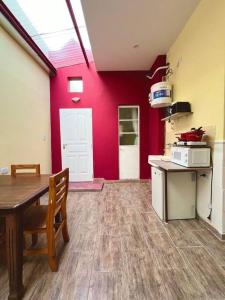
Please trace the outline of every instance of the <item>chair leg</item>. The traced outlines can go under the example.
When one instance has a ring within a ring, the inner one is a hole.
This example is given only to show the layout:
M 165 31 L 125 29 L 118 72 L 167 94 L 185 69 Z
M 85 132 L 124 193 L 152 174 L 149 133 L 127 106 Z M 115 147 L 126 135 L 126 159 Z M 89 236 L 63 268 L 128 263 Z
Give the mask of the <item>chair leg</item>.
M 37 244 L 38 240 L 38 234 L 32 234 L 32 246 L 35 246 Z M 36 200 L 36 202 L 34 204 L 34 206 L 39 206 L 40 204 L 40 199 Z
M 55 256 L 53 257 L 49 256 L 48 259 L 48 263 L 50 268 L 52 272 L 57 272 L 58 270 L 58 264 Z
M 62 228 L 62 234 L 64 242 L 67 243 L 69 242 L 69 237 L 67 223 L 65 219 L 64 224 Z
M 66 203 L 65 201 L 62 205 L 61 210 L 62 222 L 64 223 L 62 228 L 62 232 L 63 238 L 65 243 L 69 242 L 69 236 L 68 232 L 67 219 L 66 207 Z
M 58 263 L 56 257 L 56 250 L 55 245 L 54 232 L 50 232 L 52 233 L 49 233 L 47 239 L 48 237 L 48 261 L 49 267 L 50 267 L 52 272 L 57 272 L 58 270 Z
M 24 234 L 23 237 L 23 249 L 26 249 L 26 238 Z
M 36 200 L 34 204 L 35 206 L 39 206 L 40 204 L 40 199 L 39 199 L 37 200 Z
M 32 246 L 35 246 L 37 244 L 38 240 L 38 235 L 39 234 L 36 233 L 32 234 Z

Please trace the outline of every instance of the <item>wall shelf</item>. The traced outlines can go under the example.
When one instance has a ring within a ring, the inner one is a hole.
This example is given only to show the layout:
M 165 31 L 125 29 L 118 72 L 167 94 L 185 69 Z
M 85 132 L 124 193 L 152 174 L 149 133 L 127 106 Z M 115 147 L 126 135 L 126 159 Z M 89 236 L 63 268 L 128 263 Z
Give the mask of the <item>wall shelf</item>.
M 177 113 L 176 113 L 162 119 L 160 120 L 163 121 L 174 120 L 185 116 L 193 114 L 193 112 L 179 112 Z

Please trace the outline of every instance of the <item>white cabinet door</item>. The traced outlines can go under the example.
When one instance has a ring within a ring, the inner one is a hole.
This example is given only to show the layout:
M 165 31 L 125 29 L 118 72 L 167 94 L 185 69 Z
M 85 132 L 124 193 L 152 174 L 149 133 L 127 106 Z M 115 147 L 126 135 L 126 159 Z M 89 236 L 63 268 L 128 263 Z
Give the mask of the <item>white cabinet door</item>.
M 120 175 L 120 179 L 139 179 L 139 151 L 138 146 L 120 146 L 119 149 L 119 155 Z
M 139 135 L 139 106 L 120 106 L 118 111 L 119 115 L 119 163 L 119 179 L 140 179 L 140 166 Z
M 69 167 L 69 176 L 71 182 L 88 181 L 93 180 L 93 160 L 92 137 L 92 109 L 60 109 L 60 120 L 61 142 L 62 168 Z
M 168 220 L 181 219 L 190 219 L 195 218 L 196 196 L 196 180 L 195 173 L 191 172 L 174 172 L 168 173 L 167 180 L 167 186 L 168 208 Z
M 164 172 L 154 167 L 152 167 L 152 206 L 157 214 L 161 220 L 164 220 L 164 187 L 165 189 L 164 180 Z
M 211 180 L 212 172 L 211 170 L 209 171 L 199 171 L 197 177 L 198 175 L 197 182 L 197 211 L 199 216 L 204 219 L 209 215 L 210 211 L 210 205 L 209 207 L 211 200 L 210 202 L 211 196 Z M 203 174 L 207 176 L 202 176 Z

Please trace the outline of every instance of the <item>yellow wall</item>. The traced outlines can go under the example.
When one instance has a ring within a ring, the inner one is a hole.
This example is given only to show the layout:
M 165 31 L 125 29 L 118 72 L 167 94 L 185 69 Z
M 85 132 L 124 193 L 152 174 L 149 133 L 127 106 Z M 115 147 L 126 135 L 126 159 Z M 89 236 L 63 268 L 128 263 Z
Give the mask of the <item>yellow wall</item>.
M 1 26 L 0 29 L 0 167 L 10 166 L 13 163 L 41 163 L 41 173 L 49 173 L 51 169 L 50 124 L 50 97 L 49 76 L 6 32 Z
M 224 83 L 225 65 L 225 0 L 202 0 L 177 39 L 169 50 L 167 58 L 174 72 L 169 81 L 173 84 L 173 101 L 190 101 L 194 115 L 182 118 L 166 125 L 166 143 L 175 142 L 174 133 L 188 130 L 192 127 L 196 127 L 203 126 L 208 132 L 209 136 L 209 140 L 222 140 L 225 138 L 224 127 L 224 95 L 225 87 Z

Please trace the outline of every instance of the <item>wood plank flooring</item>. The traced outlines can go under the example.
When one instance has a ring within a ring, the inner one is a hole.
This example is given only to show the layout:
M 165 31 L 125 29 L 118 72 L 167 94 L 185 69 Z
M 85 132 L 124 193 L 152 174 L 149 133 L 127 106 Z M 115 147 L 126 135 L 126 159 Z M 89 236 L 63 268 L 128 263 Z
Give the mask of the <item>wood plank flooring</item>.
M 200 299 L 219 300 L 225 299 L 225 242 L 220 241 L 196 220 L 183 221 L 171 221 L 168 225 L 164 224 L 159 220 L 151 206 L 149 184 L 137 182 L 133 183 L 106 183 L 102 192 L 89 192 L 69 193 L 68 200 L 68 212 L 70 241 L 65 247 L 61 238 L 57 244 L 58 256 L 60 261 L 58 273 L 52 273 L 48 266 L 46 257 L 30 257 L 24 259 L 24 283 L 26 287 L 25 299 L 77 300 L 81 299 L 94 300 L 160 299 L 165 300 Z M 8 291 L 7 271 L 5 265 L 0 265 L 0 299 L 7 299 Z M 38 243 L 44 243 L 43 238 Z

